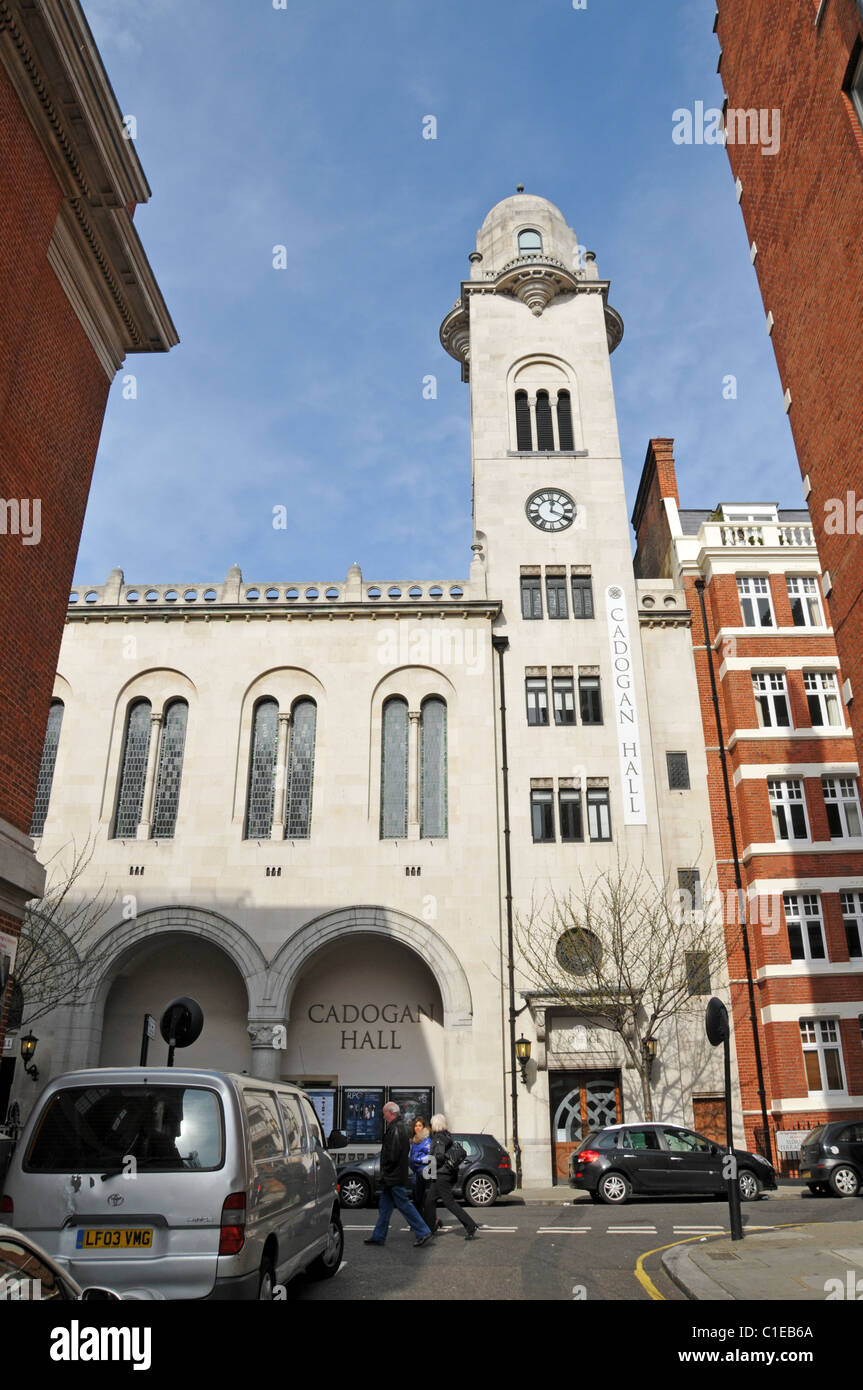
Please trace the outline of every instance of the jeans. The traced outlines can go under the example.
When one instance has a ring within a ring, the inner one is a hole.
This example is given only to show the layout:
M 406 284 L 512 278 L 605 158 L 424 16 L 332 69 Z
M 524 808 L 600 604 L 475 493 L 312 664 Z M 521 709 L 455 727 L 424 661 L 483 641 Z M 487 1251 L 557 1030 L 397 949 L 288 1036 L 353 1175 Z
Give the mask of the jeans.
M 398 1208 L 416 1237 L 420 1239 L 430 1234 L 429 1228 L 410 1199 L 407 1188 L 403 1186 L 388 1187 L 382 1186 L 380 1192 L 378 1217 L 371 1239 L 380 1244 L 385 1242 L 394 1207 Z

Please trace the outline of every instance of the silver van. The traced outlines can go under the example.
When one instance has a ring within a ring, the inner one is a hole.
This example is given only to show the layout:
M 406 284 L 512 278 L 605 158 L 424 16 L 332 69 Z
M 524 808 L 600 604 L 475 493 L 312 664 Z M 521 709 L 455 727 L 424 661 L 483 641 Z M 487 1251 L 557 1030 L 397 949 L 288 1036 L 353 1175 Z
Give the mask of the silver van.
M 272 1299 L 280 1286 L 302 1271 L 318 1278 L 330 1278 L 340 1267 L 344 1243 L 335 1168 L 310 1099 L 295 1086 L 215 1071 L 143 1067 L 78 1071 L 49 1082 L 24 1129 L 12 1158 L 0 1202 L 0 1220 L 31 1237 L 81 1285 L 147 1288 L 170 1299 Z

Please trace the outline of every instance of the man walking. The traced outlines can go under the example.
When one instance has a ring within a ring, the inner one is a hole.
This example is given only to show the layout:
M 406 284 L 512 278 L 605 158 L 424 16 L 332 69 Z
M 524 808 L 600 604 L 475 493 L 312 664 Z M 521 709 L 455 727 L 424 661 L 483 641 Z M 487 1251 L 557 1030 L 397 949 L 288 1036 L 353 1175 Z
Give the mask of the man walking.
M 414 1247 L 421 1247 L 431 1241 L 432 1233 L 410 1198 L 408 1190 L 409 1174 L 409 1141 L 407 1129 L 400 1117 L 400 1107 L 389 1101 L 383 1108 L 383 1115 L 386 1125 L 380 1156 L 381 1185 L 378 1217 L 372 1236 L 363 1242 L 368 1245 L 384 1245 L 394 1206 L 402 1213 L 416 1237 Z

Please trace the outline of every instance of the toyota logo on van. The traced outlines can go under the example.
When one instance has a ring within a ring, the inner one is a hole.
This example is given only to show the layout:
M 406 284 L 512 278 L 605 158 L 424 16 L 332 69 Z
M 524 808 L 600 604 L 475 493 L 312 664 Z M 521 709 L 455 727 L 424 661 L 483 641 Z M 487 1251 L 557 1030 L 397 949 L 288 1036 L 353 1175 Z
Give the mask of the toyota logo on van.
M 117 1207 L 123 1204 L 125 1199 L 121 1194 L 113 1193 L 108 1199 L 108 1203 L 113 1207 Z

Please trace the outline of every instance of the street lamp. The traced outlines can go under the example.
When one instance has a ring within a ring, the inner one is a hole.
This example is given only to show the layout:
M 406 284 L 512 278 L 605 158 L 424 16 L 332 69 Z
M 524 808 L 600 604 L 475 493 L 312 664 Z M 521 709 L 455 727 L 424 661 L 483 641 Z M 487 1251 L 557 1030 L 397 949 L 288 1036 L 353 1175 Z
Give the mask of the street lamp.
M 530 1059 L 531 1051 L 531 1044 L 529 1040 L 522 1035 L 515 1041 L 515 1051 L 516 1057 L 521 1069 L 521 1076 L 523 1084 L 527 1085 L 527 1064 Z
M 25 1065 L 25 1071 L 34 1081 L 38 1080 L 39 1074 L 38 1068 L 34 1065 L 28 1065 L 32 1061 L 38 1041 L 37 1037 L 33 1035 L 31 1031 L 20 1039 L 20 1052 L 22 1060 Z
M 656 1058 L 658 1047 L 657 1039 L 651 1035 L 645 1038 L 642 1045 L 644 1053 L 649 1069 L 651 1069 Z

